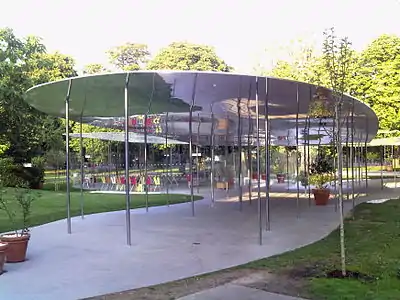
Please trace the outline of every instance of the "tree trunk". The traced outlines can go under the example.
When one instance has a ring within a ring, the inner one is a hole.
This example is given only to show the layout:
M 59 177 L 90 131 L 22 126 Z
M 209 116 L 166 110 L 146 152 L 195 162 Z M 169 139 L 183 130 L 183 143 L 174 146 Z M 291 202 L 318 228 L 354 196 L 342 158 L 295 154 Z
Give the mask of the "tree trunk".
M 346 277 L 346 260 L 344 228 L 344 223 L 343 200 L 343 184 L 342 186 L 343 156 L 342 142 L 341 129 L 340 119 L 341 113 L 341 101 L 339 100 L 335 107 L 335 112 L 336 134 L 336 140 L 338 159 L 337 157 L 338 176 L 337 181 L 338 179 L 338 192 L 340 224 L 340 239 L 341 261 L 341 265 L 342 275 Z

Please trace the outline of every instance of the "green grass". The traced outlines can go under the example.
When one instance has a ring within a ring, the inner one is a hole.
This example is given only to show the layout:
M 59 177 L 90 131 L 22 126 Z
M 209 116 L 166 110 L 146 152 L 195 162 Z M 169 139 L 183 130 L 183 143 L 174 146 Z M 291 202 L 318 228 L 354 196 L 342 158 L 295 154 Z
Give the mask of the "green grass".
M 399 255 L 400 243 L 399 235 L 400 229 L 400 200 L 392 200 L 383 204 L 362 204 L 355 209 L 355 220 L 346 219 L 346 228 L 347 261 L 349 270 L 354 270 L 380 278 L 375 282 L 366 284 L 355 280 L 341 279 L 312 278 L 309 283 L 309 291 L 318 299 L 336 300 L 341 299 L 373 299 L 377 300 L 384 299 L 399 299 L 400 291 L 400 280 L 396 277 L 400 267 Z M 317 273 L 323 274 L 327 271 L 340 268 L 339 235 L 337 229 L 326 238 L 318 242 L 300 249 L 277 256 L 253 262 L 245 267 L 267 268 L 274 271 L 296 269 L 315 268 Z
M 66 218 L 66 192 L 65 194 L 66 185 L 60 185 L 60 191 L 54 192 L 54 184 L 45 184 L 43 190 L 39 191 L 32 191 L 38 193 L 42 196 L 32 203 L 32 211 L 30 221 L 31 225 L 35 226 L 47 223 Z M 125 209 L 125 195 L 92 194 L 84 192 L 84 208 L 85 214 L 89 214 L 121 210 Z M 170 194 L 169 197 L 165 194 L 148 194 L 149 206 L 159 206 L 166 205 L 167 201 L 171 204 L 181 203 L 190 201 L 190 195 L 184 195 Z M 71 189 L 71 215 L 76 216 L 80 215 L 80 193 L 75 189 Z M 7 232 L 13 230 L 12 226 L 5 212 L 0 210 L 0 232 Z M 145 207 L 145 195 L 138 195 L 136 194 L 131 196 L 131 208 L 136 208 Z M 13 199 L 13 190 L 9 188 L 6 196 L 10 201 L 11 204 L 17 206 Z M 197 200 L 203 198 L 195 195 L 194 199 Z M 20 223 L 20 219 L 16 220 Z
M 367 283 L 352 279 L 333 279 L 312 277 L 307 279 L 306 295 L 312 295 L 313 299 L 324 300 L 394 300 L 400 299 L 400 279 L 398 278 L 400 270 L 400 200 L 392 200 L 381 204 L 362 204 L 355 208 L 355 219 L 346 219 L 345 230 L 348 270 L 360 272 L 375 277 L 376 281 Z M 308 246 L 280 255 L 256 261 L 242 267 L 250 268 L 266 268 L 275 272 L 290 272 L 290 270 L 303 270 L 312 268 L 316 274 L 322 275 L 331 270 L 340 268 L 339 232 L 336 230 L 322 240 Z

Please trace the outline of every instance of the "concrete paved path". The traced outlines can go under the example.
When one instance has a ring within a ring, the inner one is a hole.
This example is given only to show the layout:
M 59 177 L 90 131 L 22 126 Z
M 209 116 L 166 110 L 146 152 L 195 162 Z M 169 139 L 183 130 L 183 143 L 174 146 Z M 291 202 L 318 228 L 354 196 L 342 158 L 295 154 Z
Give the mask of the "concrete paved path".
M 205 199 L 195 203 L 196 217 L 191 216 L 191 204 L 187 203 L 166 207 L 154 207 L 147 213 L 142 209 L 132 210 L 132 247 L 126 246 L 125 221 L 125 212 L 121 211 L 87 216 L 84 220 L 74 218 L 72 224 L 73 233 L 69 236 L 66 232 L 66 220 L 59 221 L 33 228 L 32 237 L 28 251 L 28 261 L 20 264 L 6 264 L 7 272 L 0 277 L 0 299 L 27 300 L 71 300 L 136 288 L 157 284 L 223 269 L 280 253 L 314 242 L 331 232 L 338 225 L 338 215 L 332 202 L 326 207 L 309 206 L 308 199 L 300 199 L 298 211 L 294 199 L 277 198 L 271 200 L 271 231 L 262 230 L 263 238 L 263 246 L 258 245 L 257 201 L 250 204 L 247 200 L 243 204 L 243 211 L 239 211 L 239 206 L 235 198 L 227 198 L 224 192 L 213 206 L 207 194 Z M 344 206 L 346 211 L 351 208 L 351 201 Z M 380 197 L 387 197 L 382 192 Z
M 271 293 L 257 289 L 231 284 L 227 284 L 215 288 L 200 292 L 177 299 L 180 300 L 238 300 L 302 300 L 301 298 L 297 298 L 288 296 Z

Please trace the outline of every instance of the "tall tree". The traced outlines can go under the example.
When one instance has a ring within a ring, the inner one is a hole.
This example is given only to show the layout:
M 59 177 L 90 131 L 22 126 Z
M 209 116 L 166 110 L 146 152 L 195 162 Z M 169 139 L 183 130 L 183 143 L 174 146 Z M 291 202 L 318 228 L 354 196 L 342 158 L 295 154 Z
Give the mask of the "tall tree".
M 108 53 L 110 62 L 111 63 L 118 68 L 125 71 L 131 71 L 138 70 L 144 67 L 148 60 L 150 55 L 150 51 L 148 50 L 148 46 L 144 44 L 132 43 L 128 43 L 111 49 L 106 53 Z
M 101 64 L 97 63 L 92 63 L 94 64 L 89 64 L 84 67 L 83 74 L 96 74 L 109 72 L 109 70 Z
M 44 121 L 47 117 L 43 114 L 30 107 L 23 99 L 26 90 L 30 87 L 37 84 L 76 75 L 76 73 L 73 68 L 73 59 L 58 53 L 48 54 L 45 47 L 39 38 L 31 36 L 21 39 L 15 36 L 12 29 L 8 28 L 0 29 L 0 75 L 0 119 L 0 142 L 2 145 L 3 154 L 12 156 L 16 162 L 30 161 L 30 158 L 42 152 L 43 145 L 48 137 L 43 132 L 45 125 Z
M 220 58 L 216 53 L 214 48 L 209 46 L 182 42 L 175 42 L 163 49 L 148 63 L 147 68 L 151 70 L 160 70 L 164 69 L 173 70 L 186 70 L 209 71 L 213 71 L 228 72 L 233 70 L 233 68 L 227 65 L 225 61 Z
M 351 49 L 351 44 L 346 37 L 341 39 L 337 37 L 333 28 L 332 28 L 324 32 L 325 39 L 323 45 L 323 54 L 322 59 L 327 70 L 330 83 L 329 87 L 332 89 L 332 94 L 334 101 L 335 131 L 333 135 L 334 146 L 336 147 L 337 159 L 337 179 L 339 187 L 338 192 L 340 223 L 339 231 L 340 235 L 341 270 L 343 276 L 346 276 L 346 261 L 345 240 L 343 206 L 343 192 L 342 181 L 343 159 L 343 154 L 342 147 L 343 143 L 341 130 L 343 125 L 340 121 L 342 120 L 342 108 L 344 93 L 349 90 L 350 78 L 349 66 L 351 65 L 353 52 Z
M 91 155 L 92 161 L 97 163 L 106 161 L 108 152 L 107 147 L 108 149 L 109 142 L 98 139 L 88 139 L 83 139 L 83 147 L 85 148 L 88 155 Z M 93 126 L 86 124 L 82 124 L 82 133 L 103 132 L 120 132 L 120 130 L 108 128 L 101 128 Z M 80 153 L 80 143 L 79 139 L 70 139 L 70 148 L 77 153 Z M 76 133 L 80 133 L 80 123 L 76 122 L 71 122 L 71 132 Z M 116 141 L 111 144 L 116 144 Z
M 369 104 L 378 116 L 380 124 L 380 129 L 387 130 L 395 130 L 400 128 L 400 37 L 393 35 L 382 35 L 371 43 L 359 56 L 358 67 L 354 72 L 355 74 L 352 89 L 352 94 Z

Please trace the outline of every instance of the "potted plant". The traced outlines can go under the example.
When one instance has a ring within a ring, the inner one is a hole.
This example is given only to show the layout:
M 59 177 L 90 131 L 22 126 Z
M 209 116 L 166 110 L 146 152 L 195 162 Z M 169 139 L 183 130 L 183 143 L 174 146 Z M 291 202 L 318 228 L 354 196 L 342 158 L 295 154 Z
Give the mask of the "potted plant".
M 315 205 L 327 205 L 330 195 L 330 189 L 328 188 L 328 184 L 332 179 L 332 174 L 334 171 L 333 157 L 332 156 L 328 149 L 321 148 L 321 149 L 317 155 L 315 162 L 310 166 L 311 175 L 310 179 L 310 183 L 316 187 L 312 189 L 314 195 Z
M 4 271 L 4 266 L 6 259 L 6 252 L 8 245 L 7 243 L 0 242 L 0 276 Z
M 32 192 L 28 185 L 19 185 L 14 190 L 14 201 L 11 200 L 4 195 L 0 199 L 0 210 L 3 210 L 7 215 L 11 224 L 14 226 L 14 232 L 3 234 L 0 237 L 0 242 L 8 244 L 7 248 L 5 250 L 6 258 L 6 262 L 11 263 L 15 263 L 25 261 L 26 257 L 27 249 L 30 238 L 29 225 L 29 221 L 31 213 L 31 205 L 33 201 L 35 201 L 38 196 L 36 193 Z M 18 218 L 18 211 L 20 214 L 20 218 Z
M 312 182 L 315 187 L 315 188 L 311 189 L 314 196 L 315 204 L 319 206 L 325 205 L 329 202 L 330 194 L 330 189 L 328 188 L 327 187 L 332 178 L 330 174 L 315 174 L 310 177 L 310 181 Z

